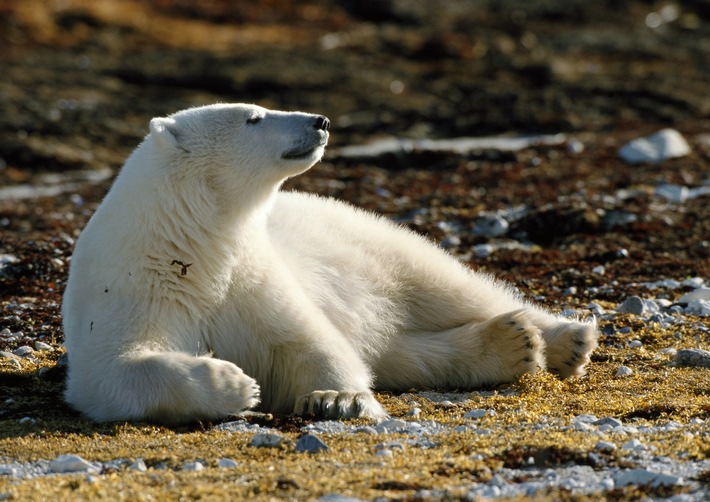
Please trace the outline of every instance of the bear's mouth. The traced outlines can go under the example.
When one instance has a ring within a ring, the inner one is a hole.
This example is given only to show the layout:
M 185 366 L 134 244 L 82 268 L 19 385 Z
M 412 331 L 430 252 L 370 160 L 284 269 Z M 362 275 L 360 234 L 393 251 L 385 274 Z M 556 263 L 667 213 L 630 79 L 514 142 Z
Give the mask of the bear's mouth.
M 322 141 L 315 145 L 303 146 L 290 150 L 286 152 L 282 155 L 282 159 L 290 160 L 294 160 L 305 159 L 312 156 L 317 150 L 325 146 L 326 141 Z

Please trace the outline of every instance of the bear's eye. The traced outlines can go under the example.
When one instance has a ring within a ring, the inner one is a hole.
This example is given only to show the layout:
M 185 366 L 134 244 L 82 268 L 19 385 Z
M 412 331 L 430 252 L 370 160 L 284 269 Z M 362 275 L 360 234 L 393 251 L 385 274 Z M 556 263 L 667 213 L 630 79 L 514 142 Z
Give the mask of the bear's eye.
M 249 124 L 255 124 L 261 121 L 263 117 L 258 115 L 256 115 L 247 119 L 246 123 Z

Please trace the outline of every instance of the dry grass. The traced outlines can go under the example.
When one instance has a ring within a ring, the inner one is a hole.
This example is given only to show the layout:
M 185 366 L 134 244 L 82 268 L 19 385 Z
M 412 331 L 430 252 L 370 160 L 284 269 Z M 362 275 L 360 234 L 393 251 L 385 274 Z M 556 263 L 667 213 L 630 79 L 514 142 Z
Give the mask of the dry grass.
M 432 436 L 437 447 L 426 449 L 407 444 L 405 452 L 394 447 L 392 458 L 376 457 L 377 445 L 390 441 L 406 441 L 406 435 L 332 434 L 321 437 L 330 448 L 318 454 L 297 453 L 293 448 L 301 427 L 311 420 L 283 416 L 259 423 L 279 429 L 286 439 L 278 448 L 256 448 L 249 445 L 252 433 L 230 433 L 210 429 L 207 423 L 188 428 L 172 429 L 144 424 L 91 424 L 64 407 L 59 400 L 62 382 L 38 376 L 40 368 L 51 368 L 58 354 L 46 356 L 20 371 L 2 369 L 3 382 L 16 382 L 7 388 L 18 405 L 11 405 L 8 419 L 0 421 L 0 453 L 20 461 L 50 460 L 63 453 L 75 453 L 90 461 L 142 458 L 150 468 L 146 474 L 122 470 L 93 476 L 79 475 L 55 476 L 23 481 L 0 477 L 0 492 L 18 500 L 83 499 L 173 500 L 205 498 L 260 499 L 309 499 L 332 493 L 368 499 L 379 497 L 406 499 L 421 490 L 447 489 L 452 498 L 463 496 L 474 483 L 487 481 L 500 466 L 520 467 L 533 458 L 537 466 L 557 466 L 572 463 L 590 463 L 589 454 L 600 437 L 589 433 L 559 429 L 576 415 L 584 413 L 620 418 L 627 425 L 661 425 L 671 420 L 687 423 L 693 416 L 707 419 L 710 414 L 710 370 L 675 368 L 657 351 L 680 340 L 692 341 L 701 333 L 693 331 L 692 322 L 672 334 L 651 328 L 636 330 L 615 341 L 620 346 L 630 339 L 642 339 L 645 346 L 636 349 L 603 347 L 596 352 L 587 377 L 563 382 L 548 374 L 525 376 L 511 386 L 499 387 L 496 392 L 471 392 L 465 401 L 452 405 L 433 402 L 413 392 L 401 395 L 378 395 L 393 416 L 403 416 L 416 400 L 423 413 L 416 420 L 434 420 L 453 425 L 473 422 L 462 417 L 469 409 L 494 408 L 498 415 L 474 421 L 480 427 L 492 430 L 487 436 L 470 431 Z M 685 460 L 710 458 L 707 423 L 642 436 L 645 443 L 656 448 L 657 454 Z M 632 465 L 619 453 L 601 454 L 606 465 Z M 625 500 L 639 495 L 638 488 L 632 487 L 606 495 Z M 186 462 L 200 460 L 207 468 L 196 473 L 179 470 Z M 225 456 L 239 462 L 236 469 L 219 469 L 216 462 Z M 631 377 L 615 377 L 616 368 L 623 363 L 635 370 Z M 37 419 L 34 425 L 20 424 L 17 418 L 25 412 Z M 630 439 L 622 434 L 610 438 L 620 444 Z M 537 429 L 533 425 L 548 422 L 549 428 Z M 621 321 L 633 325 L 633 317 L 624 317 Z M 644 487 L 645 494 L 661 494 Z M 568 495 L 551 493 L 550 498 Z

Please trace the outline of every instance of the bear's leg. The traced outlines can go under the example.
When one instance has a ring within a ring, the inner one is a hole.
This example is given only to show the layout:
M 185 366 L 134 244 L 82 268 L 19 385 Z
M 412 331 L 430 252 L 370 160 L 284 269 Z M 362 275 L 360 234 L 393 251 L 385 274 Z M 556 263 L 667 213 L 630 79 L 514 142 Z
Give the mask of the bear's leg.
M 535 313 L 533 322 L 542 330 L 542 334 L 546 344 L 546 358 L 548 370 L 564 378 L 575 376 L 581 376 L 585 374 L 585 365 L 589 363 L 591 354 L 597 346 L 598 333 L 595 322 L 585 323 L 572 321 L 545 313 Z
M 408 333 L 394 343 L 387 354 L 377 362 L 376 373 L 378 387 L 394 389 L 406 389 L 414 386 L 449 387 L 473 387 L 512 381 L 516 377 L 525 373 L 533 373 L 545 368 L 544 344 L 539 328 L 532 323 L 532 312 L 522 309 L 499 315 L 487 321 L 469 323 L 446 331 L 430 333 Z
M 124 420 L 146 420 L 169 424 L 176 424 L 199 420 L 220 419 L 255 406 L 259 401 L 259 387 L 254 380 L 242 372 L 240 368 L 229 362 L 205 356 L 194 356 L 179 352 L 163 352 L 151 350 L 138 350 L 107 361 L 94 361 L 94 374 L 79 365 L 73 367 L 71 360 L 66 396 L 68 402 L 95 420 L 103 421 Z

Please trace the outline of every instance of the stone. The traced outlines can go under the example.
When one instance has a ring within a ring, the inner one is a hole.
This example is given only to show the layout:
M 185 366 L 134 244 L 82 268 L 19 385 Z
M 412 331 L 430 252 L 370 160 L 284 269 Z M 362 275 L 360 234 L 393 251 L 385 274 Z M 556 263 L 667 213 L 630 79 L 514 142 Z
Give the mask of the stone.
M 14 350 L 13 353 L 17 356 L 21 357 L 25 357 L 33 353 L 34 353 L 34 349 L 32 347 L 28 346 L 21 346 Z
M 127 468 L 130 470 L 140 472 L 145 472 L 147 471 L 147 467 L 143 459 L 142 458 L 138 458 Z
M 230 458 L 222 458 L 218 460 L 217 465 L 219 468 L 230 469 L 236 468 L 239 464 L 234 460 Z
M 629 376 L 633 374 L 633 370 L 630 368 L 624 365 L 620 366 L 615 374 L 617 376 Z
M 664 473 L 658 473 L 645 469 L 639 468 L 625 470 L 618 473 L 614 476 L 614 482 L 616 487 L 632 485 L 647 485 L 656 488 L 662 486 L 672 486 L 684 484 L 682 478 Z
M 57 457 L 49 463 L 49 470 L 54 473 L 65 473 L 88 472 L 99 473 L 99 468 L 77 455 L 71 454 L 64 454 Z
M 644 302 L 640 297 L 636 296 L 631 296 L 627 298 L 626 297 L 625 301 L 616 308 L 617 312 L 624 313 L 639 315 L 644 314 L 646 306 Z
M 261 432 L 254 435 L 251 440 L 250 445 L 256 447 L 275 447 L 281 444 L 284 438 L 280 435 L 275 433 L 269 432 Z
M 313 434 L 308 433 L 298 438 L 295 445 L 295 451 L 299 452 L 312 453 L 318 453 L 316 452 L 327 450 L 328 446 L 317 436 Z
M 489 409 L 476 409 L 468 412 L 463 415 L 463 418 L 470 419 L 474 419 L 481 418 L 487 416 L 496 416 L 497 414 L 495 410 Z
M 664 129 L 649 136 L 635 139 L 621 147 L 619 151 L 619 156 L 625 162 L 630 164 L 657 163 L 668 159 L 686 156 L 690 153 L 691 149 L 684 137 L 677 131 L 673 129 Z
M 710 368 L 710 352 L 702 349 L 681 349 L 676 352 L 673 365 L 687 367 L 697 367 Z
M 35 350 L 45 352 L 45 351 L 50 352 L 54 350 L 52 346 L 44 342 L 40 341 L 36 341 L 34 344 L 34 348 Z
M 205 467 L 201 462 L 197 461 L 193 462 L 189 462 L 185 464 L 184 465 L 182 469 L 184 471 L 201 471 L 205 469 Z

